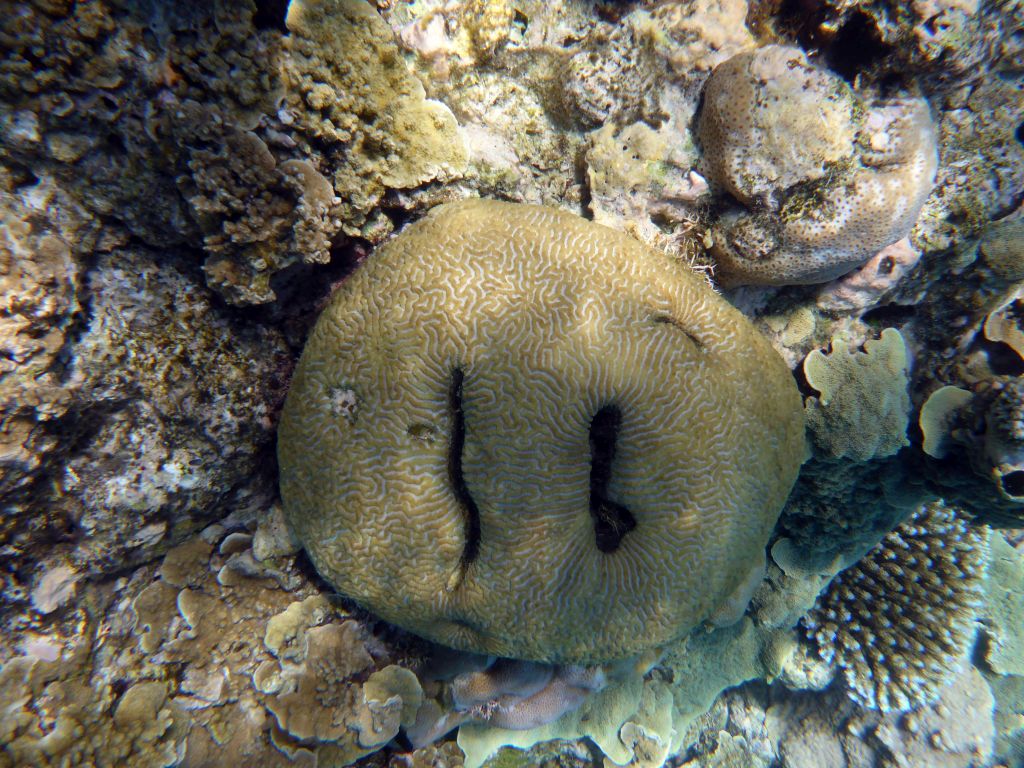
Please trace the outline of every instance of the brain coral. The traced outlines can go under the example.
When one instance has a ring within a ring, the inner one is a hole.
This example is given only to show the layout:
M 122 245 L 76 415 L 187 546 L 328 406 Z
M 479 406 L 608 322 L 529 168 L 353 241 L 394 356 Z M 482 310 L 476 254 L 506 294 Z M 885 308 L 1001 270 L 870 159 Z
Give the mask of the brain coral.
M 280 482 L 288 520 L 320 572 L 339 589 L 383 618 L 448 646 L 503 656 L 559 662 L 599 662 L 671 640 L 705 620 L 719 620 L 737 604 L 763 562 L 764 545 L 803 458 L 803 426 L 799 396 L 785 364 L 749 323 L 681 265 L 619 233 L 551 209 L 487 201 L 468 201 L 439 207 L 384 247 L 340 287 L 310 335 L 287 400 L 279 433 Z
M 850 697 L 861 704 L 884 711 L 909 709 L 930 701 L 961 666 L 972 644 L 989 553 L 989 528 L 970 525 L 942 502 L 926 505 L 887 536 L 859 562 L 842 572 L 823 594 L 803 624 L 824 660 L 841 668 L 848 685 Z
M 844 274 L 882 249 L 908 235 L 931 189 L 937 166 L 937 142 L 927 102 L 917 99 L 896 99 L 873 105 L 862 103 L 842 79 L 810 64 L 800 49 L 774 45 L 738 54 L 717 67 L 707 81 L 696 131 L 704 152 L 702 170 L 718 191 L 730 193 L 733 201 L 724 201 L 712 231 L 718 278 L 725 284 L 798 284 L 824 282 Z

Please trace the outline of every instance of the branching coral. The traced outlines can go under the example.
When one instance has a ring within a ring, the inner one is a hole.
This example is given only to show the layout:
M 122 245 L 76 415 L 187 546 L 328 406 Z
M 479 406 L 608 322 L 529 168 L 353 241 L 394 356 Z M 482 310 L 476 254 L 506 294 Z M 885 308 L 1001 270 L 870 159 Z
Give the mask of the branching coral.
M 681 635 L 701 622 L 733 619 L 759 578 L 764 544 L 803 458 L 803 422 L 792 378 L 781 360 L 757 331 L 686 268 L 620 234 L 551 209 L 468 200 L 438 209 L 379 252 L 338 291 L 310 337 L 293 381 L 278 435 L 282 493 L 290 522 L 321 573 L 346 593 L 386 619 L 449 646 L 497 655 L 567 663 L 596 663 L 651 647 Z
M 963 663 L 973 640 L 988 555 L 988 528 L 972 526 L 941 502 L 926 505 L 874 547 L 863 559 L 838 575 L 803 623 L 809 637 L 813 639 L 822 658 L 842 669 L 851 697 L 863 705 L 887 711 L 909 709 L 933 700 L 942 686 Z
M 696 131 L 703 148 L 705 175 L 723 191 L 730 193 L 740 205 L 723 204 L 713 230 L 717 275 L 724 284 L 797 284 L 822 282 L 840 276 L 909 233 L 932 186 L 938 161 L 934 128 L 926 101 L 904 98 L 873 105 L 863 104 L 840 78 L 810 64 L 799 49 L 771 45 L 753 52 L 739 54 L 717 67 L 707 82 Z

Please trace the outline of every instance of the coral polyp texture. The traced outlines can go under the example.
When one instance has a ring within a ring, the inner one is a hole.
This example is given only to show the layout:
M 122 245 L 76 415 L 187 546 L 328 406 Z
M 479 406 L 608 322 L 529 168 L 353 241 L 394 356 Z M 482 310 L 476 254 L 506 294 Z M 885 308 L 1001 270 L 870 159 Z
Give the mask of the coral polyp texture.
M 857 462 L 893 455 L 909 443 L 906 435 L 911 404 L 907 389 L 909 364 L 906 344 L 898 329 L 885 328 L 878 339 L 866 340 L 863 352 L 849 349 L 842 341 L 833 341 L 827 354 L 818 349 L 813 351 L 804 359 L 803 370 L 807 381 L 820 395 L 807 398 L 805 409 L 812 443 L 818 455 L 831 459 L 849 458 Z
M 309 337 L 289 393 L 279 433 L 280 480 L 287 518 L 318 569 L 335 587 L 386 620 L 451 647 L 503 656 L 558 662 L 596 663 L 666 643 L 705 621 L 726 621 L 740 611 L 760 577 L 766 541 L 797 473 L 805 449 L 800 399 L 789 370 L 764 338 L 687 268 L 625 236 L 558 210 L 489 201 L 466 201 L 439 207 L 384 247 L 340 287 Z
M 934 700 L 942 687 L 963 666 L 974 638 L 989 551 L 987 526 L 972 526 L 941 501 L 925 505 L 881 541 L 863 559 L 840 574 L 827 589 L 803 623 L 823 659 L 841 668 L 851 698 L 863 705 L 885 711 L 911 709 Z
M 990 467 L 990 475 L 1000 492 L 1005 498 L 1015 501 L 1024 501 L 1024 380 L 1017 379 L 1007 382 L 989 407 L 985 415 L 986 425 L 984 453 Z
M 722 197 L 712 233 L 718 280 L 724 284 L 803 284 L 824 282 L 844 274 L 910 232 L 934 182 L 938 162 L 936 136 L 927 102 L 914 98 L 898 98 L 874 104 L 864 103 L 841 78 L 810 63 L 801 49 L 772 45 L 753 51 L 740 53 L 718 66 L 707 81 L 696 131 L 704 153 L 702 170 Z

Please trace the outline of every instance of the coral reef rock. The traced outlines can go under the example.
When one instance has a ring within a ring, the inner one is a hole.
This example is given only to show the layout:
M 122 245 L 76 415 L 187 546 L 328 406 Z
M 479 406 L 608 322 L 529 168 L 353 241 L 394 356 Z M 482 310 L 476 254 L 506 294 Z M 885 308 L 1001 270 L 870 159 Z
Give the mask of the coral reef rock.
M 119 222 L 151 246 L 186 245 L 194 247 L 209 285 L 234 305 L 264 304 L 277 298 L 273 279 L 288 267 L 326 263 L 335 244 L 353 234 L 378 241 L 394 226 L 380 208 L 387 191 L 457 178 L 465 168 L 467 154 L 454 117 L 446 105 L 427 98 L 422 84 L 405 66 L 395 35 L 370 4 L 360 0 L 308 0 L 290 3 L 277 23 L 262 23 L 272 12 L 256 3 L 123 3 L 98 0 L 87 5 L 18 2 L 0 23 L 0 145 L 13 165 L 53 175 L 94 212 Z
M 736 621 L 761 576 L 764 546 L 804 455 L 803 420 L 793 380 L 781 360 L 759 333 L 684 266 L 611 230 L 555 210 L 485 201 L 467 201 L 437 209 L 374 256 L 335 295 L 310 337 L 291 386 L 279 434 L 281 485 L 288 518 L 318 568 L 337 588 L 388 620 L 453 648 L 528 659 L 588 663 L 629 655 L 680 636 L 701 622 Z

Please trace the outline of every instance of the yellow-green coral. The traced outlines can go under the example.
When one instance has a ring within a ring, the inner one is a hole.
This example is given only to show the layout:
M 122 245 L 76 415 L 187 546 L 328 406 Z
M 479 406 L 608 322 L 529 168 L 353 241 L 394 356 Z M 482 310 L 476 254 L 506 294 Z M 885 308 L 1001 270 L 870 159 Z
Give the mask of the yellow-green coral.
M 322 574 L 341 590 L 386 619 L 446 645 L 498 655 L 554 661 L 593 662 L 626 655 L 676 638 L 703 621 L 730 618 L 763 562 L 764 546 L 803 456 L 803 424 L 793 379 L 776 353 L 748 322 L 684 267 L 622 235 L 556 210 L 486 201 L 468 201 L 439 208 L 383 249 L 341 287 L 314 329 L 295 375 L 279 431 L 281 489 L 289 521 Z
M 864 344 L 865 352 L 847 350 L 842 344 L 833 343 L 827 355 L 818 350 L 811 352 L 804 361 L 803 368 L 807 382 L 820 393 L 817 398 L 809 398 L 806 405 L 808 425 L 816 448 L 827 458 L 850 458 L 861 461 L 892 455 L 908 443 L 906 434 L 910 404 L 908 392 L 908 360 L 905 342 L 897 329 L 886 328 L 878 340 L 869 340 Z
M 301 0 L 289 4 L 286 23 L 291 34 L 285 43 L 288 56 L 284 70 L 289 89 L 288 98 L 303 133 L 325 143 L 334 156 L 332 184 L 343 200 L 341 206 L 347 234 L 360 234 L 359 227 L 388 188 L 407 189 L 431 180 L 453 176 L 465 167 L 466 155 L 453 114 L 442 103 L 426 99 L 423 85 L 407 68 L 390 29 L 370 5 L 362 0 Z

